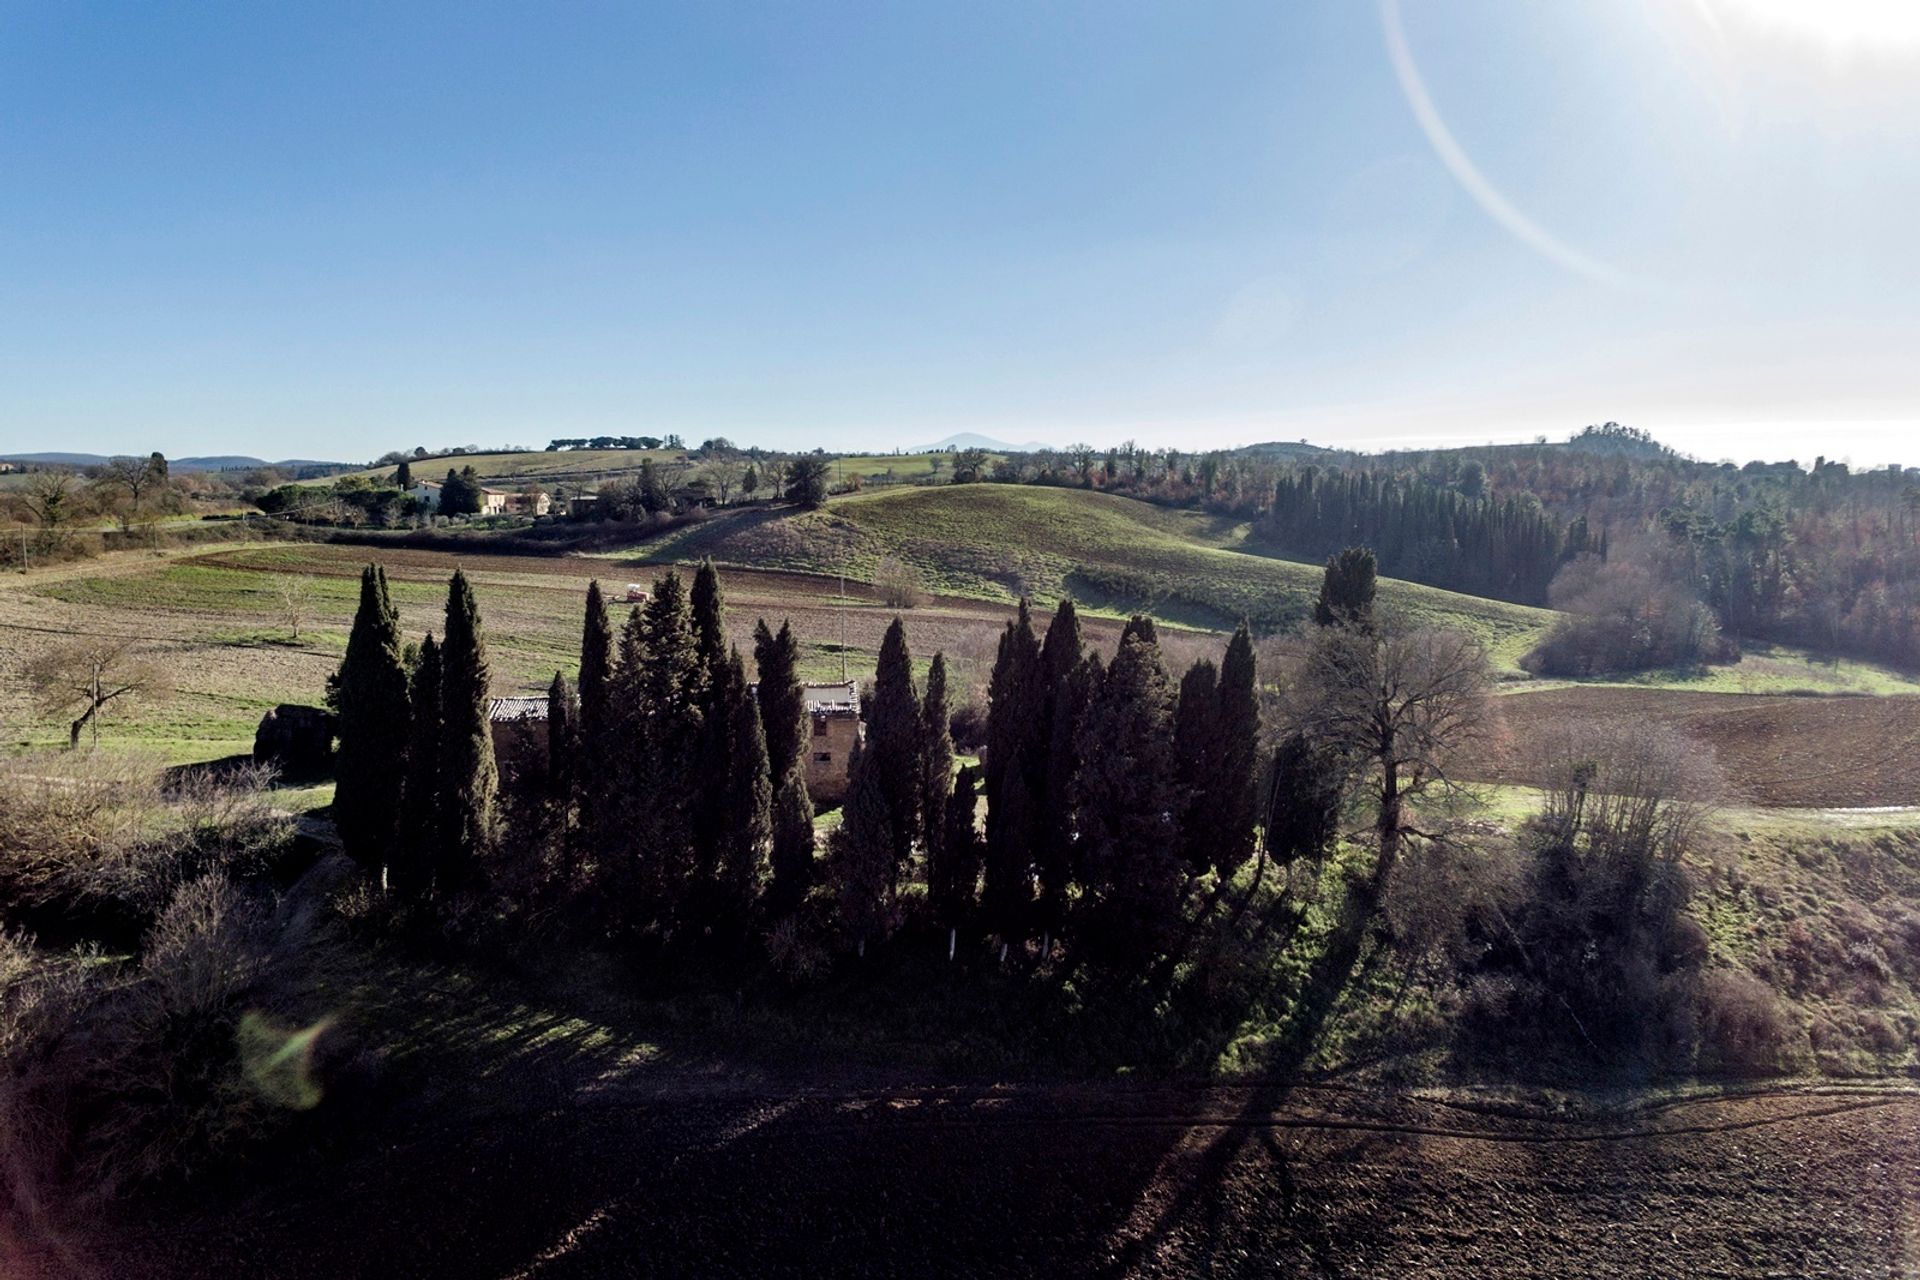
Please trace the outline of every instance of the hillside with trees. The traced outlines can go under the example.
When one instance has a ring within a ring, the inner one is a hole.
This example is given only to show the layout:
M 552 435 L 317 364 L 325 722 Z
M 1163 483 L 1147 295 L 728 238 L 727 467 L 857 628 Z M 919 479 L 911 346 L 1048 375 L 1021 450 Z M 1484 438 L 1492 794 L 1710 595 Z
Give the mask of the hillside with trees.
M 1670 589 L 1705 605 L 1734 648 L 1743 640 L 1784 643 L 1920 668 L 1920 471 L 1899 467 L 1860 471 L 1822 457 L 1802 462 L 1707 463 L 1682 456 L 1634 429 L 1611 423 L 1586 429 L 1563 443 L 1366 454 L 1257 446 L 1214 453 L 1078 446 L 1006 459 L 982 479 L 1098 490 L 1244 519 L 1274 549 L 1315 561 L 1345 545 L 1371 545 L 1392 577 L 1538 606 L 1550 602 L 1554 576 L 1584 557 L 1630 559 Z

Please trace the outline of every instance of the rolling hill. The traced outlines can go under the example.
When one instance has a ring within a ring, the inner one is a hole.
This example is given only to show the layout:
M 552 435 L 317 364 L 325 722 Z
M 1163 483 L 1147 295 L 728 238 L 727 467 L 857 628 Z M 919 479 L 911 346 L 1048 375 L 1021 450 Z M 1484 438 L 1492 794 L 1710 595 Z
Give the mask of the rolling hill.
M 719 516 L 646 547 L 651 561 L 685 561 L 710 556 L 718 563 L 870 578 L 882 557 L 894 556 L 914 567 L 931 588 L 944 594 L 1005 601 L 1027 592 L 1044 604 L 1065 593 L 1098 612 L 1143 612 L 1190 625 L 1227 627 L 1244 615 L 1262 629 L 1279 629 L 1307 618 L 1320 583 L 1320 566 L 1266 556 L 1246 546 L 1245 527 L 1226 519 L 1091 491 L 1004 485 L 942 485 L 841 497 L 816 513 L 765 507 Z M 1471 632 L 1484 642 L 1500 665 L 1511 667 L 1551 619 L 1550 612 L 1401 582 L 1382 580 L 1381 607 Z
M 295 470 L 324 468 L 343 469 L 351 464 L 310 459 L 288 459 L 269 461 L 247 455 L 218 455 L 170 458 L 168 464 L 171 470 L 184 472 L 261 469 Z M 83 467 L 102 465 L 111 460 L 109 455 L 67 452 L 38 452 L 0 455 L 0 460 L 48 466 Z
M 479 478 L 490 484 L 507 488 L 535 482 L 551 489 L 557 485 L 580 486 L 590 490 L 607 480 L 635 475 L 645 461 L 687 464 L 683 479 L 700 478 L 706 465 L 696 456 L 683 450 L 571 449 L 437 455 L 409 460 L 415 476 L 435 479 L 449 469 L 472 467 Z M 838 486 L 855 479 L 874 484 L 907 483 L 928 479 L 952 464 L 945 451 L 924 451 L 915 453 L 835 455 L 829 458 L 829 483 Z M 392 464 L 359 469 L 355 474 L 384 479 L 395 472 Z

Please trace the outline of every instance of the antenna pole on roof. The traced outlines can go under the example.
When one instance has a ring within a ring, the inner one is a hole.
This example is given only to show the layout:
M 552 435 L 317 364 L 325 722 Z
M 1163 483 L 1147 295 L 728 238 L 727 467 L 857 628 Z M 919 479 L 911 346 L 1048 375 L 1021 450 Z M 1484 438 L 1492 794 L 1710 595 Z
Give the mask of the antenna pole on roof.
M 843 684 L 848 680 L 847 663 L 845 550 L 843 547 L 840 562 L 839 604 L 840 620 L 840 650 Z

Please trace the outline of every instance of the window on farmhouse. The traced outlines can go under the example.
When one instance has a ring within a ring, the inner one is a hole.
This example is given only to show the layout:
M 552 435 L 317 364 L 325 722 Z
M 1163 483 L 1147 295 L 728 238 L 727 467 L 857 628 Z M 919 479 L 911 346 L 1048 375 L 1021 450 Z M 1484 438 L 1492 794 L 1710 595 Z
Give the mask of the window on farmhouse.
M 832 752 L 816 752 L 814 758 L 817 762 L 824 763 L 830 763 L 832 760 Z

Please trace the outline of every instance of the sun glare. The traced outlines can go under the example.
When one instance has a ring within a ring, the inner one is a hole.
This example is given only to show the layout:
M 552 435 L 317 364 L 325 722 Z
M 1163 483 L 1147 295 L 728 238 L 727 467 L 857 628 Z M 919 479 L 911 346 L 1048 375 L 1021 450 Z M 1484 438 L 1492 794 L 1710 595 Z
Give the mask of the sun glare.
M 1757 28 L 1769 33 L 1822 42 L 1832 46 L 1869 51 L 1920 51 L 1920 0 L 1695 0 L 1717 25 Z

